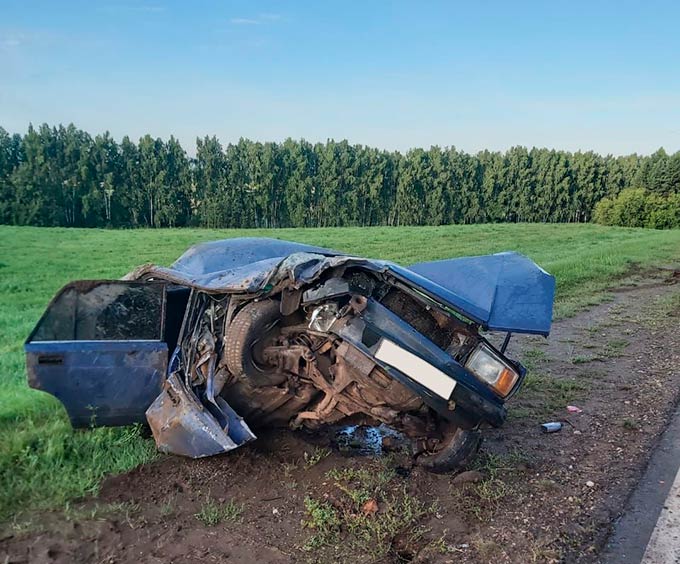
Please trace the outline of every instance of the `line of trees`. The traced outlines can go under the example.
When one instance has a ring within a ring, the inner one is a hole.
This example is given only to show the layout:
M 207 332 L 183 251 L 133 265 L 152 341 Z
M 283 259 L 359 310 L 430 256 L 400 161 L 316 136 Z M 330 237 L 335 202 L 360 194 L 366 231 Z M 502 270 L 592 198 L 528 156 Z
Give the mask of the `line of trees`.
M 680 228 L 680 192 L 663 195 L 651 192 L 643 189 L 628 188 L 623 190 L 614 198 L 606 197 L 597 202 L 594 209 L 593 220 L 599 224 L 631 227 L 643 227 L 659 229 L 665 229 Z
M 260 143 L 245 139 L 223 147 L 214 136 L 196 140 L 196 157 L 190 158 L 174 136 L 166 141 L 146 135 L 136 143 L 125 136 L 119 144 L 108 132 L 94 137 L 72 125 L 51 127 L 46 124 L 36 128 L 30 125 L 25 135 L 11 134 L 0 127 L 0 223 L 23 225 L 97 227 L 279 227 L 407 225 L 496 222 L 590 222 L 595 204 L 605 197 L 613 198 L 626 188 L 635 187 L 663 196 L 680 192 L 680 151 L 670 156 L 662 149 L 649 156 L 602 156 L 592 152 L 571 152 L 519 147 L 503 152 L 483 151 L 473 155 L 451 148 L 412 149 L 404 154 L 331 140 L 316 144 L 288 139 L 280 143 Z

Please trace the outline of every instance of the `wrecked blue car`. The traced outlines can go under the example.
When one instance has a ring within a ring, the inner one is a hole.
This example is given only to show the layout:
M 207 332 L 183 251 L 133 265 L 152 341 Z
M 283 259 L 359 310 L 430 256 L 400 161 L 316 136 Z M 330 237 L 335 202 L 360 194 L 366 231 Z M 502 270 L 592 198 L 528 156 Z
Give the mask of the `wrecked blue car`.
M 506 401 L 521 387 L 526 369 L 504 354 L 512 333 L 549 334 L 555 285 L 554 278 L 524 256 L 511 252 L 414 264 L 407 268 L 387 261 L 367 259 L 304 244 L 264 238 L 243 238 L 209 242 L 192 247 L 168 268 L 145 264 L 120 280 L 79 281 L 68 284 L 55 296 L 25 344 L 29 385 L 52 394 L 63 403 L 74 427 L 148 422 L 160 451 L 200 458 L 229 451 L 253 439 L 258 428 L 277 426 L 315 430 L 331 424 L 387 425 L 409 438 L 417 461 L 436 473 L 454 470 L 467 463 L 479 446 L 481 428 L 501 425 L 506 417 Z

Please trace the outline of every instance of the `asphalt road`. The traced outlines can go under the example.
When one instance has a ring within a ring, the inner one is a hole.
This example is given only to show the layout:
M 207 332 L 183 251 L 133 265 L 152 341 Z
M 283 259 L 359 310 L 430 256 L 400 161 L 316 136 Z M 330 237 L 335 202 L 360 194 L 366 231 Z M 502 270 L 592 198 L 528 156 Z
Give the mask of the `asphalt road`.
M 614 533 L 601 559 L 604 564 L 680 564 L 680 408 L 661 438 L 658 445 L 638 486 L 630 498 L 625 512 L 618 522 Z

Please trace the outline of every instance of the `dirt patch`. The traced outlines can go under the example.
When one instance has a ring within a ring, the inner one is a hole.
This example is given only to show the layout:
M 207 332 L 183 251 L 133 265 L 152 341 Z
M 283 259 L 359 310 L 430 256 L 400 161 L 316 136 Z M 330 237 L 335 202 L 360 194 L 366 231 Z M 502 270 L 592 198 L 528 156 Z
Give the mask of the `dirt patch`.
M 389 562 L 594 562 L 677 403 L 680 380 L 679 286 L 671 270 L 659 270 L 655 276 L 636 276 L 611 293 L 612 300 L 570 319 L 557 322 L 549 340 L 532 337 L 515 338 L 510 352 L 530 367 L 526 388 L 510 403 L 510 419 L 502 429 L 487 431 L 481 453 L 466 479 L 433 475 L 413 466 L 409 457 L 398 452 L 378 457 L 346 457 L 330 447 L 326 437 L 280 432 L 269 433 L 251 445 L 228 455 L 195 461 L 163 456 L 158 462 L 106 480 L 99 495 L 59 512 L 23 516 L 0 534 L 0 562 L 291 562 L 306 561 Z M 541 434 L 541 422 L 563 421 L 561 433 Z M 567 404 L 584 410 L 579 414 L 566 411 Z

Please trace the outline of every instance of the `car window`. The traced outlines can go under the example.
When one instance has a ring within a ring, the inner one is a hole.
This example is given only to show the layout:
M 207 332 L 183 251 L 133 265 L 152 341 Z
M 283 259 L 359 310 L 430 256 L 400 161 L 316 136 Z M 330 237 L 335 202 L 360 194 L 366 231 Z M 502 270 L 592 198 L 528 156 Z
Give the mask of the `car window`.
M 160 340 L 163 336 L 163 311 L 165 303 L 165 285 L 156 283 L 124 282 L 84 282 L 72 283 L 64 288 L 49 307 L 32 336 L 30 341 L 79 340 Z

